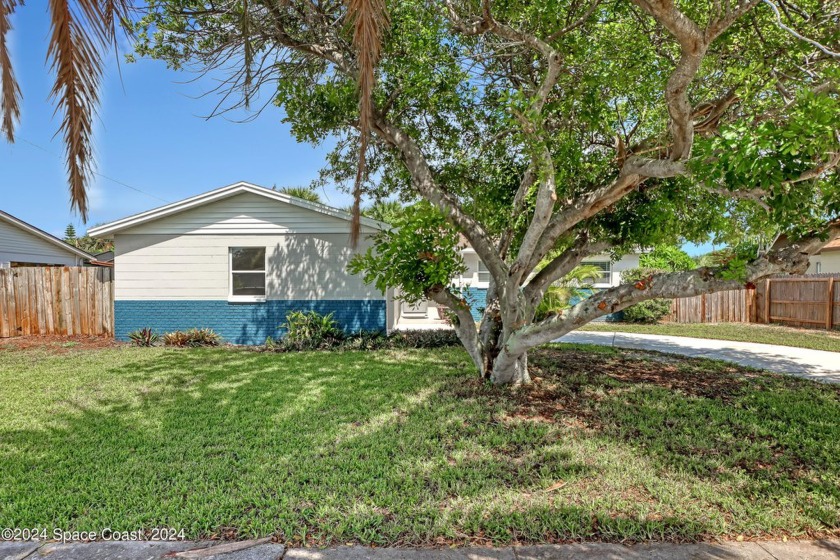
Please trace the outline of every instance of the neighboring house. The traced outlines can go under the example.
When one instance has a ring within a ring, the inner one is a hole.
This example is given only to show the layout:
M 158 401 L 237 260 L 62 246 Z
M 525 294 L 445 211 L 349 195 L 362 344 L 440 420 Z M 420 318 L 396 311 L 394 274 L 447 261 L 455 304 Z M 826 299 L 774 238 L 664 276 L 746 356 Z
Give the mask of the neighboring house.
M 94 265 L 99 266 L 109 267 L 113 267 L 114 257 L 114 251 L 112 250 L 95 254 L 90 262 Z
M 86 264 L 93 256 L 36 227 L 0 210 L 0 268 L 5 268 L 23 266 L 52 266 L 56 265 L 79 266 Z
M 349 240 L 350 215 L 342 211 L 248 183 L 239 183 L 90 229 L 89 236 L 113 239 L 115 276 L 115 337 L 123 340 L 135 329 L 150 327 L 158 332 L 197 327 L 211 327 L 228 341 L 237 344 L 262 344 L 269 335 L 276 338 L 289 310 L 310 310 L 332 314 L 345 331 L 393 329 L 394 318 L 387 303 L 392 299 L 347 270 L 347 264 L 355 252 L 367 249 L 369 236 L 388 225 L 362 217 L 362 236 L 355 251 Z
M 828 243 L 817 255 L 811 257 L 809 268 L 807 274 L 820 273 L 840 273 L 840 237 Z
M 467 245 L 466 240 L 462 238 L 462 242 L 465 247 L 461 253 L 467 269 L 461 276 L 454 281 L 455 286 L 460 287 L 471 305 L 472 314 L 477 322 L 482 316 L 491 275 L 474 250 Z M 394 301 L 392 305 L 397 329 L 422 329 L 439 328 L 445 324 L 437 304 L 430 301 L 424 301 L 414 305 Z M 595 290 L 621 285 L 620 275 L 622 271 L 640 266 L 639 260 L 640 254 L 627 254 L 614 263 L 609 255 L 599 255 L 586 258 L 581 264 L 593 265 L 601 269 L 601 275 L 591 283 Z

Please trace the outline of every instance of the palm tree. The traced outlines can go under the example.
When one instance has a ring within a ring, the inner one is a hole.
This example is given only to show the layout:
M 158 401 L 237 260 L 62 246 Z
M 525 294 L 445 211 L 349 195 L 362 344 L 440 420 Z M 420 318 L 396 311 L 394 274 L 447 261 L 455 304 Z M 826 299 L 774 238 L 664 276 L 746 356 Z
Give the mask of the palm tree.
M 99 102 L 99 93 L 105 53 L 112 47 L 116 48 L 118 28 L 126 29 L 132 7 L 132 0 L 48 0 L 50 19 L 50 30 L 48 56 L 55 78 L 51 94 L 63 116 L 59 131 L 64 139 L 71 204 L 87 222 L 88 212 L 87 188 L 93 171 L 92 135 L 94 118 Z M 7 42 L 11 26 L 11 17 L 17 7 L 23 5 L 23 0 L 0 0 L 0 126 L 0 130 L 9 142 L 14 142 L 15 127 L 20 117 L 21 91 L 15 77 Z
M 115 49 L 118 26 L 128 31 L 133 0 L 48 0 L 51 23 L 48 56 L 56 76 L 51 95 L 64 115 L 59 130 L 64 138 L 71 203 L 86 223 L 88 215 L 87 189 L 93 170 L 92 136 L 94 115 L 98 106 L 104 54 L 112 45 Z M 352 232 L 354 244 L 359 235 L 361 189 L 366 163 L 366 150 L 372 125 L 372 95 L 375 77 L 375 66 L 380 56 L 382 40 L 389 21 L 385 0 L 347 0 L 348 15 L 353 27 L 353 44 L 357 52 L 361 144 L 354 196 Z M 24 0 L 0 0 L 0 131 L 9 142 L 14 142 L 14 130 L 20 116 L 21 91 L 15 77 L 7 40 L 11 25 L 11 16 Z M 243 4 L 246 19 L 249 2 L 245 0 Z
M 573 299 L 584 299 L 593 294 L 592 282 L 600 277 L 601 269 L 593 265 L 582 264 L 573 269 L 568 275 L 556 282 L 546 291 L 546 295 L 537 307 L 536 314 L 537 319 L 543 319 L 551 315 L 556 315 L 571 306 Z
M 305 187 L 287 186 L 285 187 L 275 188 L 276 191 L 314 203 L 324 204 L 319 194 L 315 190 Z

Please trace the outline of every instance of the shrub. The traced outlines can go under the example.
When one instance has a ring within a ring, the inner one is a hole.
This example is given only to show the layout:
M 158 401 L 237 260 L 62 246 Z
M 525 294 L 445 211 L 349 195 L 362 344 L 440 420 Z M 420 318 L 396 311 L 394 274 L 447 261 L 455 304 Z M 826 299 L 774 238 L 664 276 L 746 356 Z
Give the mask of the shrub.
M 670 313 L 672 305 L 672 301 L 668 299 L 652 299 L 635 304 L 623 310 L 623 320 L 628 322 L 639 323 L 655 323 L 659 321 Z M 654 274 L 664 272 L 660 269 L 646 268 L 635 268 L 621 272 L 622 283 L 634 283 L 647 278 Z
M 322 315 L 315 311 L 304 312 L 300 311 L 291 311 L 286 316 L 286 322 L 280 327 L 286 329 L 286 334 L 282 340 L 289 344 L 296 344 L 305 347 L 317 348 L 324 344 L 329 345 L 335 341 L 340 340 L 344 337 L 344 333 L 339 327 L 332 314 Z
M 435 329 L 431 330 L 418 330 L 396 331 L 389 335 L 390 347 L 395 348 L 436 348 L 452 346 L 456 346 L 461 344 L 454 330 L 444 329 Z
M 128 334 L 128 337 L 133 345 L 144 347 L 151 347 L 159 340 L 159 336 L 150 328 L 146 327 L 141 329 L 136 330 Z
M 368 350 L 415 348 L 434 348 L 460 345 L 460 341 L 453 330 L 417 330 L 415 331 L 398 331 L 387 335 L 380 331 L 362 331 L 348 335 L 341 332 L 341 336 L 328 336 L 317 339 L 307 340 L 294 340 L 286 337 L 276 341 L 268 336 L 263 351 L 286 352 L 319 350 L 334 351 Z
M 197 329 L 193 328 L 186 331 L 175 331 L 164 334 L 163 338 L 164 344 L 168 346 L 185 347 L 218 346 L 221 341 L 221 337 L 210 328 Z

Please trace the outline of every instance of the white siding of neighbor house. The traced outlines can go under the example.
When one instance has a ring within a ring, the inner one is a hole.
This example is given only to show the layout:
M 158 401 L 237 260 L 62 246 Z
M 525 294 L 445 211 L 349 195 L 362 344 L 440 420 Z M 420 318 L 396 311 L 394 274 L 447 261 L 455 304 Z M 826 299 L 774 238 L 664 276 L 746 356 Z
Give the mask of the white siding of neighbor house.
M 0 268 L 8 267 L 11 262 L 34 263 L 52 265 L 64 265 L 73 266 L 82 264 L 82 259 L 76 255 L 21 228 L 0 218 Z
M 622 271 L 640 266 L 638 254 L 629 254 L 623 256 L 617 261 L 611 263 L 610 282 L 598 282 L 593 285 L 598 288 L 617 286 L 621 283 L 620 275 Z M 458 284 L 462 286 L 470 286 L 478 288 L 486 288 L 488 284 L 479 282 L 478 277 L 478 265 L 479 259 L 476 253 L 469 251 L 463 254 L 463 256 L 467 269 L 460 277 Z M 600 261 L 611 261 L 610 255 L 600 255 L 586 258 L 582 264 L 589 262 Z
M 298 233 L 347 233 L 349 229 L 349 221 L 250 193 L 243 193 L 134 227 L 127 231 L 134 234 L 164 234 L 171 235 L 194 234 L 275 234 Z
M 825 251 L 818 255 L 811 257 L 810 264 L 807 274 L 812 274 L 817 272 L 817 264 L 820 263 L 819 270 L 820 273 L 840 273 L 840 251 L 836 250 L 829 251 Z

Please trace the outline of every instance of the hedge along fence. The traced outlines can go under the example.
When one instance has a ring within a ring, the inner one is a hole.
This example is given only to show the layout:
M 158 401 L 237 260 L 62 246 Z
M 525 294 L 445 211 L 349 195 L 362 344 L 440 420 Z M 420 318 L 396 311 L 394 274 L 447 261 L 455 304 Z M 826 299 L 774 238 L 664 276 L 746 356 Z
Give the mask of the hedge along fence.
M 758 283 L 755 289 L 732 290 L 673 300 L 671 314 L 664 319 L 671 322 L 692 323 L 742 322 L 747 323 L 781 323 L 793 326 L 803 326 L 830 329 L 840 327 L 840 274 L 821 274 L 790 277 L 770 278 Z
M 105 267 L 19 267 L 8 269 L 0 269 L 0 338 L 19 336 L 46 335 L 82 335 L 113 336 L 113 269 Z

